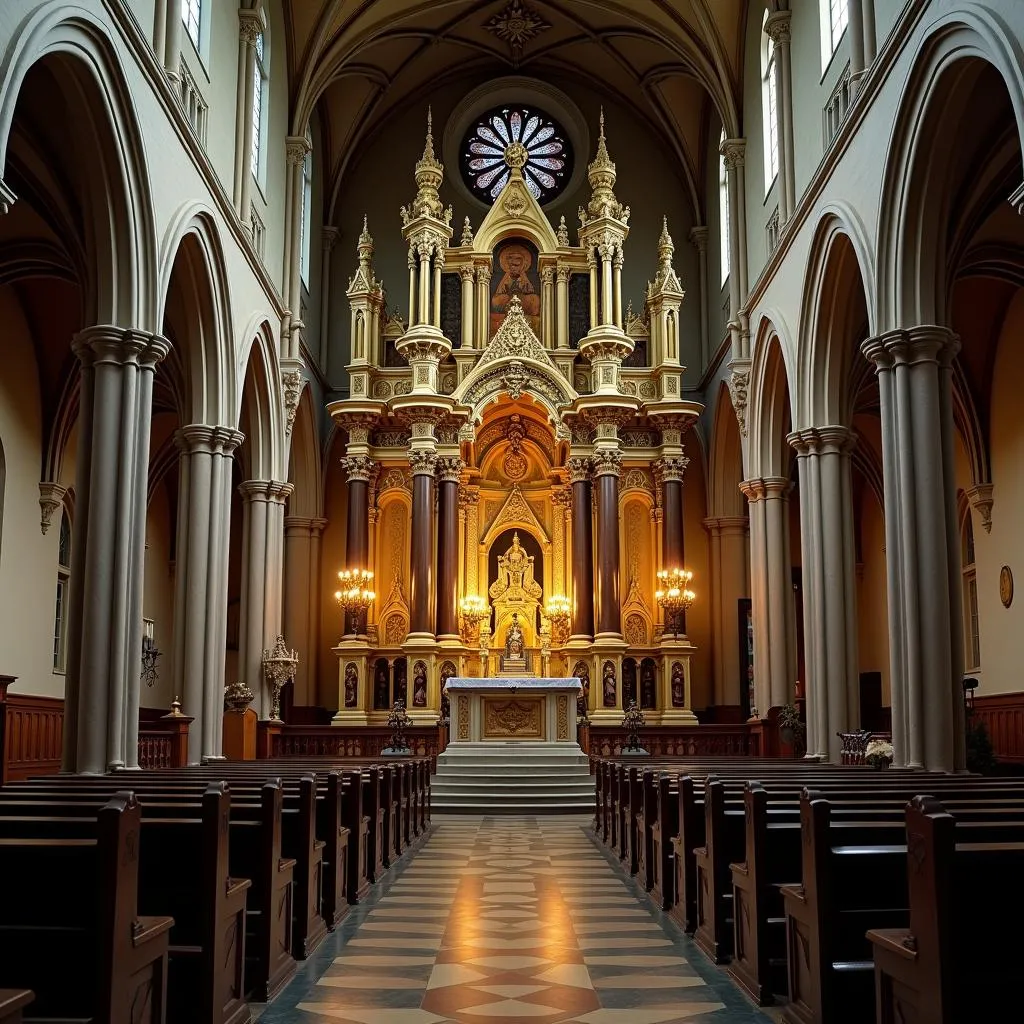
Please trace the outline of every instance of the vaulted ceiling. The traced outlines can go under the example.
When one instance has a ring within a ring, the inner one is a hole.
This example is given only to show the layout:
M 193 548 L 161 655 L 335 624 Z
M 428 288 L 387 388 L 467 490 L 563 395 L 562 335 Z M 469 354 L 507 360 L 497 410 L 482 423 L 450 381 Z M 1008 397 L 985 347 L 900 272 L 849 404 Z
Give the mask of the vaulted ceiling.
M 718 144 L 708 133 L 712 112 L 730 136 L 739 133 L 738 103 L 747 0 L 552 0 L 285 0 L 291 82 L 292 131 L 300 134 L 314 117 L 319 120 L 325 168 L 336 184 L 360 143 L 398 113 L 442 84 L 467 79 L 476 82 L 513 73 L 540 78 L 557 75 L 580 83 L 597 95 L 614 99 L 663 137 L 677 157 L 698 213 L 702 204 L 702 180 L 708 146 Z

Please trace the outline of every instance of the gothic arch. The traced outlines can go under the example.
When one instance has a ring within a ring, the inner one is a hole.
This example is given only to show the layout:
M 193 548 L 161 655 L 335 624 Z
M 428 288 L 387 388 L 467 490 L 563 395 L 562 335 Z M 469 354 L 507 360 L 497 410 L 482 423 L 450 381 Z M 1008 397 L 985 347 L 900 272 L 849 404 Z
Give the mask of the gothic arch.
M 748 478 L 788 477 L 790 464 L 789 446 L 786 439 L 793 420 L 790 358 L 792 349 L 784 340 L 779 329 L 780 321 L 764 316 L 761 321 L 754 352 L 750 382 L 749 453 Z
M 181 209 L 166 233 L 159 268 L 160 321 L 175 324 L 174 341 L 178 344 L 185 388 L 180 415 L 183 423 L 225 424 L 235 406 L 233 375 L 228 370 L 233 343 L 229 292 L 220 237 L 211 213 L 199 204 L 189 204 Z
M 954 176 L 968 172 L 957 163 L 969 158 L 963 147 L 949 146 L 949 140 L 966 121 L 972 98 L 972 88 L 986 69 L 994 69 L 1006 89 L 1017 129 L 1014 144 L 1019 154 L 1024 133 L 1024 73 L 1019 60 L 1019 46 L 999 20 L 980 6 L 965 6 L 941 16 L 917 49 L 888 149 L 878 217 L 877 312 L 875 317 L 876 333 L 919 325 L 947 323 L 951 260 L 948 232 L 950 223 L 962 219 L 951 208 L 959 192 Z M 981 179 L 991 171 L 981 168 Z
M 709 515 L 715 517 L 746 515 L 746 503 L 739 488 L 743 475 L 742 447 L 738 424 L 726 384 L 722 382 L 720 386 L 713 419 L 711 456 L 709 462 L 710 483 L 709 494 Z
M 238 428 L 245 436 L 241 450 L 247 479 L 258 480 L 280 480 L 284 478 L 281 438 L 283 434 L 280 390 L 276 383 L 280 379 L 269 324 L 265 321 L 256 328 L 246 353 L 240 390 L 241 398 L 237 422 Z
M 305 388 L 302 393 L 293 427 L 289 461 L 289 481 L 293 483 L 295 489 L 289 499 L 288 515 L 320 519 L 323 515 L 323 476 L 315 415 L 309 389 Z
M 74 154 L 74 181 L 81 181 L 88 195 L 80 199 L 80 208 L 93 218 L 78 243 L 80 265 L 91 269 L 83 281 L 85 324 L 103 323 L 145 330 L 156 330 L 154 218 L 143 144 L 129 90 L 107 29 L 80 7 L 69 17 L 68 5 L 52 0 L 31 12 L 14 35 L 5 64 L 0 67 L 0 174 L 6 174 L 12 128 L 18 104 L 32 91 L 33 75 L 50 74 L 67 106 L 65 133 Z
M 859 351 L 859 343 L 872 333 L 874 300 L 866 284 L 875 280 L 866 233 L 856 214 L 843 203 L 828 207 L 816 229 L 804 282 L 799 334 L 800 360 L 799 391 L 794 397 L 794 421 L 801 427 L 832 425 L 848 425 L 852 422 L 857 374 L 853 372 L 855 361 L 863 359 Z

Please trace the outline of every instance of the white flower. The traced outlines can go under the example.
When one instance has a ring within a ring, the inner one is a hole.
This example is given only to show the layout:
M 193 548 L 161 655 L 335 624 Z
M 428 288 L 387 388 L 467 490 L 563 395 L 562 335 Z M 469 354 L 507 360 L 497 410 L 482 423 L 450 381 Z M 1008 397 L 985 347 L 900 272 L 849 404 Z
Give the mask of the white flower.
M 891 759 L 894 755 L 894 749 L 891 743 L 882 739 L 872 739 L 867 746 L 865 752 L 865 757 L 879 756 Z

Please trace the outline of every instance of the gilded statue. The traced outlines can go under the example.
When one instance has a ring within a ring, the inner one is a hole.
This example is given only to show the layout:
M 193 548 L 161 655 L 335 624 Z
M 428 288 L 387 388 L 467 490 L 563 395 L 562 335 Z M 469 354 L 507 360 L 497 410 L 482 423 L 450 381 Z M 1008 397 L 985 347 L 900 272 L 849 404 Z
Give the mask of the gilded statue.
M 524 657 L 524 642 L 522 630 L 518 623 L 518 615 L 513 611 L 512 620 L 506 636 L 505 651 L 505 658 L 520 660 Z
M 538 601 L 541 596 L 543 587 L 534 580 L 534 557 L 528 554 L 519 541 L 518 532 L 514 532 L 512 546 L 498 560 L 498 577 L 488 590 L 491 598 L 496 600 L 501 598 Z

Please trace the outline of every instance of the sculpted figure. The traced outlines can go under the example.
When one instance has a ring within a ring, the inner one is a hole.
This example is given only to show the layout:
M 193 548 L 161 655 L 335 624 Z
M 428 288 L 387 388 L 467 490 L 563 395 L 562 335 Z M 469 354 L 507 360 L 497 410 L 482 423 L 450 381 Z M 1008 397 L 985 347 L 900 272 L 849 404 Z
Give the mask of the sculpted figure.
M 514 659 L 521 659 L 524 655 L 524 643 L 522 630 L 518 623 L 517 613 L 513 613 L 512 621 L 507 634 L 505 652 L 507 658 Z
M 346 667 L 345 671 L 344 692 L 344 700 L 346 708 L 352 708 L 357 706 L 358 678 L 357 668 L 354 663 L 349 663 Z
M 642 666 L 641 673 L 641 707 L 649 709 L 654 709 L 656 705 L 656 680 L 655 667 L 652 662 L 645 660 Z
M 377 667 L 374 684 L 374 708 L 377 710 L 383 710 L 388 708 L 389 704 L 388 695 L 389 687 L 387 669 L 382 665 Z
M 617 684 L 615 675 L 614 664 L 610 661 L 605 661 L 603 671 L 603 702 L 605 707 L 614 707 L 616 702 L 616 696 Z
M 426 667 L 424 662 L 418 661 L 414 667 L 413 705 L 417 707 L 425 707 L 427 702 L 427 692 Z
M 685 689 L 683 677 L 682 667 L 678 662 L 673 664 L 671 680 L 671 687 L 673 706 L 678 707 L 684 706 L 685 698 Z

